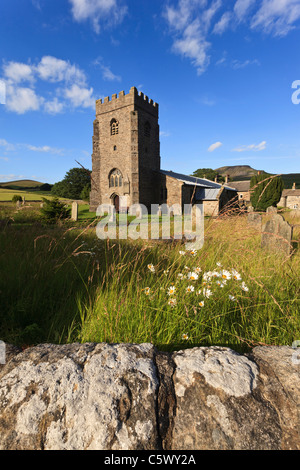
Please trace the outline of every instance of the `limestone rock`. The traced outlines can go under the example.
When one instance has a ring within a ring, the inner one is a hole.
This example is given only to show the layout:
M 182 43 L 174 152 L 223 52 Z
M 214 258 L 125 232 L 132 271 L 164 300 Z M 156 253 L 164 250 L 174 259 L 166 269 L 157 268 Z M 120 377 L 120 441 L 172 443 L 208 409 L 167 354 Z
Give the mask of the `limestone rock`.
M 156 405 L 158 383 L 152 345 L 124 345 L 92 344 L 76 345 L 42 345 L 29 349 L 13 358 L 1 372 L 0 379 L 1 449 L 41 449 L 52 450 L 109 449 L 120 450 L 157 448 L 159 439 L 156 424 Z
M 7 363 L 0 367 L 0 449 L 25 450 L 83 450 L 87 449 L 108 450 L 219 450 L 268 450 L 287 449 L 300 450 L 299 424 L 300 394 L 300 360 L 295 360 L 295 350 L 291 347 L 257 347 L 249 355 L 241 355 L 228 348 L 214 347 L 199 347 L 171 353 L 158 352 L 152 344 L 86 344 L 55 345 L 46 344 L 33 347 L 21 352 L 16 348 L 7 345 Z

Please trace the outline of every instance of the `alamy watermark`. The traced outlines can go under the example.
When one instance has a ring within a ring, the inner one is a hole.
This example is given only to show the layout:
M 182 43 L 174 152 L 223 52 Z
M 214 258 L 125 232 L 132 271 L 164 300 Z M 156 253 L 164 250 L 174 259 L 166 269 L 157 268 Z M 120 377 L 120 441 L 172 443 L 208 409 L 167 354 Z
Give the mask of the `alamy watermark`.
M 0 79 L 0 104 L 6 104 L 6 85 L 4 81 Z
M 293 89 L 297 90 L 293 92 L 292 97 L 292 103 L 296 105 L 300 104 L 300 80 L 295 80 L 292 84 L 292 89 Z
M 130 239 L 156 240 L 160 239 L 165 240 L 185 240 L 185 246 L 187 250 L 197 250 L 202 248 L 204 243 L 204 214 L 202 204 L 185 204 L 183 208 L 179 204 L 175 204 L 170 207 L 165 204 L 160 205 L 156 204 L 151 205 L 150 215 L 145 205 L 137 204 L 127 207 L 126 202 L 120 199 L 120 209 L 117 219 L 115 207 L 109 204 L 105 204 L 98 206 L 96 213 L 97 217 L 103 217 L 96 227 L 96 233 L 99 239 L 123 240 Z

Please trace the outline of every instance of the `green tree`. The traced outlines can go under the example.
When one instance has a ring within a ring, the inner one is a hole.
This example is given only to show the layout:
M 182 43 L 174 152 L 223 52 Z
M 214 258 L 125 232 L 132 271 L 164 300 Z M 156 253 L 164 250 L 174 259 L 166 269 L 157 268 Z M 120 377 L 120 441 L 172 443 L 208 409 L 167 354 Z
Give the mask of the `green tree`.
M 63 180 L 53 185 L 52 190 L 51 189 L 52 194 L 59 197 L 63 197 L 71 199 L 80 199 L 80 196 L 83 189 L 87 184 L 90 184 L 91 178 L 91 171 L 83 168 L 71 168 L 66 174 Z
M 58 197 L 54 197 L 51 201 L 45 198 L 42 198 L 44 203 L 44 204 L 40 211 L 41 211 L 42 218 L 47 222 L 51 223 L 55 223 L 59 220 L 65 219 L 70 217 L 70 213 L 71 211 L 65 204 L 60 201 L 59 201 Z
M 210 168 L 204 168 L 200 169 L 195 170 L 192 175 L 198 178 L 205 178 L 209 180 L 214 181 L 217 176 L 218 178 L 218 182 L 224 182 L 225 180 L 225 178 L 216 171 Z
M 284 186 L 282 179 L 278 176 L 271 176 L 263 172 L 261 174 L 252 176 L 250 183 L 250 197 L 251 203 L 255 210 L 265 211 L 268 207 L 277 205 L 281 198 L 282 193 Z
M 90 197 L 91 185 L 89 182 L 88 185 L 87 183 L 81 192 L 80 196 L 80 200 L 81 198 L 84 202 L 85 201 L 89 202 Z

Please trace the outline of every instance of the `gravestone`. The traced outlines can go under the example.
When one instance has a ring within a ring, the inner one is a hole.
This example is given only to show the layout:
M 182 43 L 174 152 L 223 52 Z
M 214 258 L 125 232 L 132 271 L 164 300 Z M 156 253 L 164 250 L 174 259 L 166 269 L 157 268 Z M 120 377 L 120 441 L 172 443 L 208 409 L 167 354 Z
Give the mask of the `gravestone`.
M 281 215 L 277 214 L 273 214 L 270 220 L 265 223 L 262 229 L 261 247 L 270 250 L 274 252 L 281 252 L 288 256 L 291 254 L 292 246 L 291 242 L 292 240 L 293 228 Z
M 276 214 L 277 212 L 277 208 L 273 206 L 271 206 L 266 209 L 266 214 L 270 215 L 271 214 Z
M 72 204 L 72 207 L 71 220 L 76 221 L 78 220 L 78 204 L 75 200 Z
M 250 205 L 249 207 L 248 205 L 247 212 L 250 213 L 254 212 L 254 209 L 252 205 Z
M 262 222 L 262 215 L 259 213 L 253 212 L 249 212 L 248 215 L 248 224 L 252 227 L 260 231 L 261 230 Z
M 19 199 L 16 203 L 16 208 L 19 209 L 21 205 L 21 201 Z

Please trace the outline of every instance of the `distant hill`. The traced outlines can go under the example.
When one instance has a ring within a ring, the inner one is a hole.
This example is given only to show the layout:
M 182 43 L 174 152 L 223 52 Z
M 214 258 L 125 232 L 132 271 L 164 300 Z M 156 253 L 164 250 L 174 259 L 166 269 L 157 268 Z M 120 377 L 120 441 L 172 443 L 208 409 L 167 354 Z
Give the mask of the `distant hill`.
M 259 170 L 253 169 L 251 166 L 247 165 L 239 165 L 237 166 L 224 166 L 216 169 L 215 171 L 216 171 L 220 174 L 225 177 L 228 175 L 230 180 L 233 181 L 238 181 L 247 180 L 251 179 L 252 176 L 257 174 Z
M 18 189 L 22 190 L 29 189 L 37 189 L 45 183 L 32 180 L 27 180 L 23 179 L 25 180 L 18 180 L 0 183 L 0 187 L 2 188 L 11 189 Z
M 216 171 L 223 176 L 229 175 L 229 181 L 241 181 L 250 180 L 253 175 L 257 175 L 258 171 L 265 171 L 263 170 L 257 170 L 248 165 L 239 165 L 235 166 L 224 166 L 216 169 Z M 296 189 L 300 188 L 300 173 L 291 173 L 289 174 L 282 174 L 281 177 L 284 183 L 285 189 L 291 189 L 294 183 L 296 183 Z

